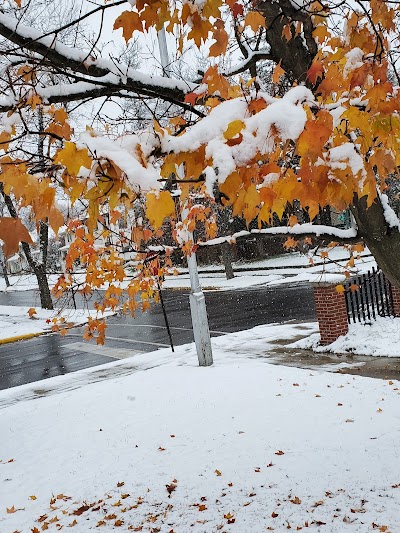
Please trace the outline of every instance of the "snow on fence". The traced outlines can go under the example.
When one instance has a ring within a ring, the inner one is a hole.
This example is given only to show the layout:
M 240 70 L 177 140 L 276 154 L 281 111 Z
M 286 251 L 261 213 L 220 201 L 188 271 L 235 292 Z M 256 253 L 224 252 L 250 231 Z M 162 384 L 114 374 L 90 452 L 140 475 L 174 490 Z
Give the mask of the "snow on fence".
M 391 284 L 382 271 L 373 268 L 365 274 L 351 278 L 345 283 L 345 298 L 348 320 L 349 323 L 354 322 L 365 322 L 375 320 L 377 316 L 396 316 L 393 294 L 393 289 Z

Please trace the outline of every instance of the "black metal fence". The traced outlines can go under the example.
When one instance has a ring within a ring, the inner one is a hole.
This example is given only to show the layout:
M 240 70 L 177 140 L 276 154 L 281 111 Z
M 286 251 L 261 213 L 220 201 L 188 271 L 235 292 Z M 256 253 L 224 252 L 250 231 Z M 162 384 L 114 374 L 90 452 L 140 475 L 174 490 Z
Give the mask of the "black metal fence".
M 391 284 L 382 271 L 374 268 L 365 274 L 351 278 L 345 284 L 345 298 L 348 317 L 348 322 L 363 322 L 375 320 L 377 316 L 394 316 L 394 309 Z

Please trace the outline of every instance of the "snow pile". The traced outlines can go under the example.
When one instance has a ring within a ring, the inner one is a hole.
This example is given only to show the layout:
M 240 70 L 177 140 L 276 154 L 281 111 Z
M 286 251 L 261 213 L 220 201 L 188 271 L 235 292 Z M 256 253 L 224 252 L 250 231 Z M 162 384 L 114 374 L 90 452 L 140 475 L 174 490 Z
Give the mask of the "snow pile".
M 266 365 L 257 359 L 244 360 L 239 344 L 236 350 L 214 349 L 215 367 L 197 368 L 193 346 L 179 347 L 175 356 L 170 354 L 167 364 L 134 374 L 115 377 L 114 371 L 121 363 L 102 366 L 100 382 L 98 369 L 47 380 L 38 400 L 23 400 L 28 389 L 38 389 L 38 384 L 0 392 L 0 399 L 13 396 L 15 404 L 4 408 L 0 416 L 2 505 L 0 512 L 0 530 L 5 533 L 47 530 L 51 533 L 69 526 L 80 533 L 95 531 L 111 532 L 118 528 L 122 531 L 211 533 L 218 531 L 245 533 L 266 531 L 307 530 L 318 532 L 348 532 L 399 531 L 400 467 L 398 440 L 399 414 L 399 383 Z M 81 376 L 87 376 L 88 384 L 79 386 Z M 132 358 L 132 373 L 137 359 Z
M 340 337 L 334 342 L 327 346 L 319 346 L 320 334 L 314 334 L 307 338 L 301 340 L 289 345 L 290 348 L 311 349 L 317 352 L 331 352 L 340 354 L 349 353 L 360 355 L 380 356 L 389 357 L 400 357 L 400 318 L 384 317 L 377 317 L 376 320 L 369 324 L 350 324 L 348 334 Z

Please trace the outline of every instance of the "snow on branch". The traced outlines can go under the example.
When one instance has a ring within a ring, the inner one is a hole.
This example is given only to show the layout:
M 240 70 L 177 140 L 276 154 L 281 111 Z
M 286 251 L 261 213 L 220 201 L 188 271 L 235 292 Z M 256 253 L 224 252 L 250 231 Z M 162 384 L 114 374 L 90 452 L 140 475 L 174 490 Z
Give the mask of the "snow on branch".
M 75 73 L 82 74 L 88 83 L 98 83 L 99 79 L 106 79 L 107 83 L 119 88 L 136 92 L 141 94 L 160 97 L 169 100 L 183 101 L 185 94 L 193 91 L 198 85 L 180 80 L 146 74 L 121 63 L 112 60 L 100 58 L 96 59 L 87 51 L 67 46 L 58 41 L 56 32 L 50 35 L 42 36 L 41 32 L 37 30 L 22 24 L 16 19 L 0 12 L 0 35 L 11 42 L 42 57 L 47 63 L 56 68 L 67 69 Z M 63 97 L 65 102 L 68 94 L 57 95 Z M 54 91 L 53 98 L 57 97 Z
M 273 60 L 269 50 L 261 50 L 257 51 L 253 51 L 244 59 L 233 67 L 223 70 L 222 74 L 226 76 L 231 76 L 239 74 L 246 71 L 254 65 L 261 60 Z
M 400 221 L 394 210 L 392 208 L 389 203 L 389 199 L 387 195 L 379 192 L 378 189 L 378 194 L 382 204 L 384 217 L 388 225 L 392 228 L 397 228 L 400 232 Z
M 258 230 L 256 229 L 248 231 L 244 230 L 231 235 L 196 243 L 200 246 L 212 246 L 221 244 L 225 242 L 233 243 L 240 238 L 245 238 L 254 235 L 277 236 L 277 235 L 288 236 L 300 236 L 304 237 L 309 236 L 332 240 L 347 241 L 357 240 L 358 233 L 356 228 L 342 229 L 324 225 L 316 225 L 309 223 L 297 224 L 291 227 L 282 226 L 266 228 Z

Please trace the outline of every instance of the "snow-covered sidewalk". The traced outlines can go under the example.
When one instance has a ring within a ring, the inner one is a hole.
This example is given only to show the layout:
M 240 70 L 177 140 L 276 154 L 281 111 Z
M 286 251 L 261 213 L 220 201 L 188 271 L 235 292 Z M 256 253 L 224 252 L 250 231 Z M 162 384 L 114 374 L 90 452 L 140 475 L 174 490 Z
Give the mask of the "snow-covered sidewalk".
M 215 365 L 208 368 L 198 368 L 193 345 L 179 346 L 174 355 L 167 349 L 103 366 L 1 392 L 0 441 L 0 529 L 1 533 L 55 531 L 68 526 L 81 533 L 89 531 L 137 531 L 157 533 L 217 532 L 260 533 L 266 531 L 366 532 L 378 531 L 395 533 L 400 530 L 400 448 L 399 381 L 385 381 L 270 365 L 260 355 L 273 348 L 278 340 L 298 337 L 298 324 L 262 327 L 213 339 Z M 305 333 L 316 331 L 314 324 L 302 327 Z

